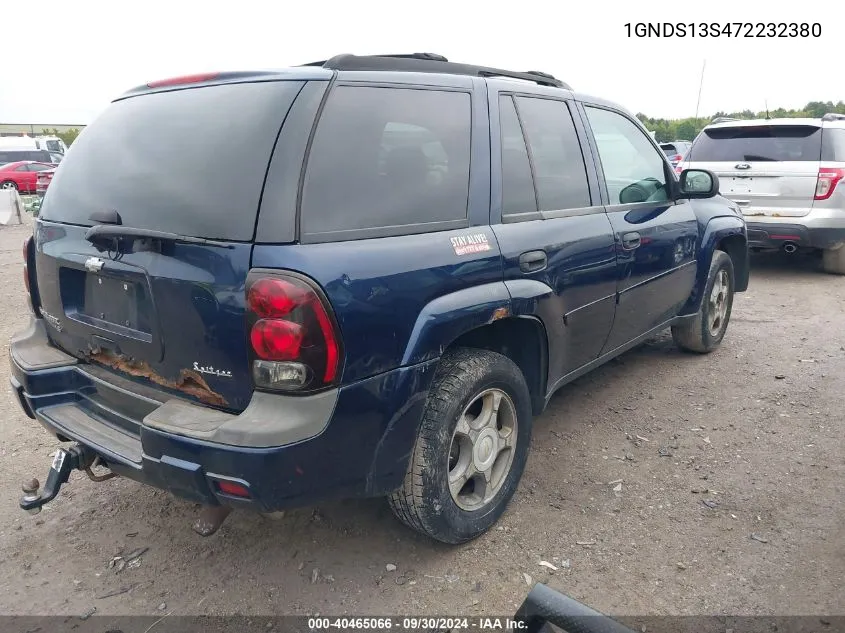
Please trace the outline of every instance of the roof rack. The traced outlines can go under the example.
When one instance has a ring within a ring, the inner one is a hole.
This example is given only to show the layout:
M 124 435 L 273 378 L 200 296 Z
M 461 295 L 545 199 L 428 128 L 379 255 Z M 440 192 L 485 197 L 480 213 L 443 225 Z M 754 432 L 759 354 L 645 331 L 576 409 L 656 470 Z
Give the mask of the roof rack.
M 718 123 L 734 121 L 740 120 L 740 119 L 729 117 L 725 117 L 721 116 L 723 117 L 717 117 L 712 120 L 711 123 Z
M 827 113 L 822 117 L 822 121 L 828 122 L 833 121 L 845 121 L 845 114 L 835 113 Z
M 327 60 L 308 63 L 303 66 L 318 66 L 334 70 L 423 72 L 466 75 L 484 77 L 503 77 L 533 82 L 540 85 L 556 87 L 572 90 L 569 85 L 550 74 L 539 71 L 516 72 L 495 68 L 450 62 L 444 56 L 432 53 L 413 53 L 409 54 L 385 54 L 362 56 L 347 54 L 337 55 Z

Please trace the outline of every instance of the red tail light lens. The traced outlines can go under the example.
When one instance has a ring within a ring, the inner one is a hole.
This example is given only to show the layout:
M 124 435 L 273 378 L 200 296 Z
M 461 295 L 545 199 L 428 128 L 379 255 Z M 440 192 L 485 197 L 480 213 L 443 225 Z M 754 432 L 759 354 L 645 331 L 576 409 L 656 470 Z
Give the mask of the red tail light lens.
M 831 197 L 838 183 L 845 178 L 845 169 L 837 168 L 821 168 L 819 171 L 815 196 L 815 200 L 825 200 Z
M 297 274 L 253 271 L 248 278 L 246 298 L 247 306 L 247 326 L 249 334 L 253 379 L 257 387 L 276 390 L 310 392 L 333 384 L 338 377 L 340 366 L 340 336 L 327 301 L 316 285 Z
M 257 356 L 265 360 L 282 361 L 295 360 L 299 358 L 303 337 L 303 329 L 300 324 L 281 319 L 262 319 L 254 324 L 250 333 L 251 344 Z

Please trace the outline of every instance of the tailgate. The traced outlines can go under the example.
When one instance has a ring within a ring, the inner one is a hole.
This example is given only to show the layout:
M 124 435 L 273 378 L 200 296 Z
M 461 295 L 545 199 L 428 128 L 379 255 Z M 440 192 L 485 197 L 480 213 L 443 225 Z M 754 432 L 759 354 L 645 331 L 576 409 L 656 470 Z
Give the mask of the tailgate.
M 813 204 L 821 158 L 822 131 L 819 123 L 765 123 L 734 124 L 707 128 L 698 137 L 689 152 L 684 167 L 708 168 L 719 176 L 721 194 L 737 203 L 745 215 L 751 217 L 800 217 L 809 214 Z
M 36 231 L 36 275 L 43 313 L 53 342 L 68 353 L 195 401 L 238 412 L 248 404 L 253 388 L 247 355 L 244 284 L 249 270 L 253 236 L 266 170 L 284 117 L 302 87 L 302 81 L 275 81 L 205 86 L 140 95 L 116 101 L 82 133 L 55 174 L 46 193 Z M 99 230 L 111 231 L 108 236 L 92 237 Z

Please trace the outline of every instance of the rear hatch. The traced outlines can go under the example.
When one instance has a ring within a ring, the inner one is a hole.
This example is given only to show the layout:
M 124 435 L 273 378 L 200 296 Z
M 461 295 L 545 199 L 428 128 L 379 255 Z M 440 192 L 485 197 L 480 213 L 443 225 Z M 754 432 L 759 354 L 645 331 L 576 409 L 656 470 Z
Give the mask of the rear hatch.
M 42 309 L 53 344 L 85 361 L 108 367 L 130 378 L 225 410 L 240 411 L 248 404 L 252 391 L 245 333 L 245 282 L 248 274 L 257 215 L 268 164 L 285 115 L 304 84 L 300 81 L 266 81 L 185 87 L 141 94 L 116 101 L 80 135 L 55 174 L 45 195 L 36 232 L 37 248 L 36 271 Z
M 706 128 L 696 139 L 682 166 L 708 169 L 719 175 L 721 194 L 737 203 L 745 216 L 780 218 L 806 216 L 812 209 L 820 165 L 822 128 L 818 125 L 809 124 L 745 125 Z

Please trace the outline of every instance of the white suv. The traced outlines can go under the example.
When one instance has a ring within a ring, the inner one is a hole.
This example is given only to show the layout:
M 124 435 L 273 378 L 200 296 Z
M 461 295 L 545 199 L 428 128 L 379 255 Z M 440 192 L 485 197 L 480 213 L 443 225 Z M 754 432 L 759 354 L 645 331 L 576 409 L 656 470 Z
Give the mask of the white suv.
M 716 173 L 720 180 L 720 193 L 740 206 L 747 223 L 749 246 L 758 249 L 781 249 L 792 253 L 801 248 L 823 249 L 824 270 L 845 275 L 845 183 L 839 182 L 845 179 L 845 114 L 828 114 L 818 120 L 805 118 L 752 120 L 716 119 L 699 134 L 678 169 L 707 169 Z

